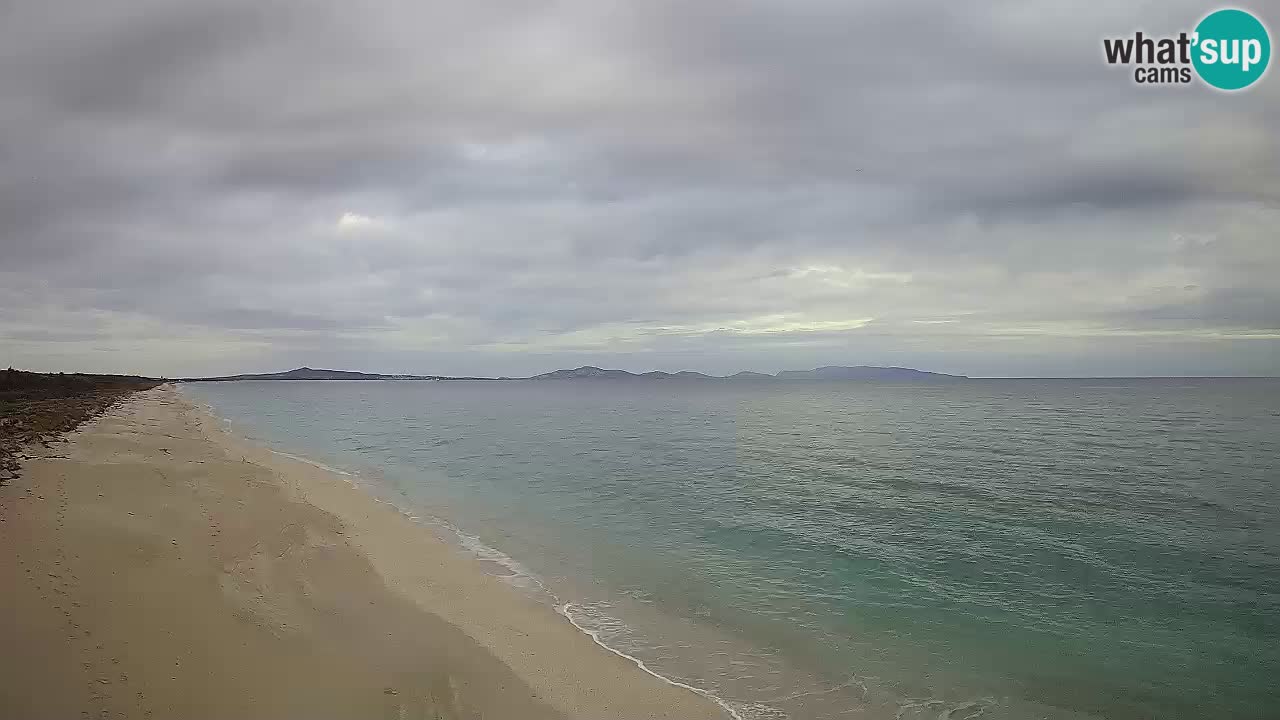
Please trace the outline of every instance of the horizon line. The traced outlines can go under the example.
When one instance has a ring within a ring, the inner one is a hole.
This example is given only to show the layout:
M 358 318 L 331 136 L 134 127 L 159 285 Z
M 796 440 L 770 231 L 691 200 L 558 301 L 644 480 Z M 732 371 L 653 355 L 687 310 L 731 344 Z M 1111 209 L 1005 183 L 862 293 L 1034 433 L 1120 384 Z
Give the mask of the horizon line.
M 648 373 L 663 373 L 674 375 L 681 372 L 698 374 L 708 379 L 732 379 L 736 374 L 747 373 L 777 379 L 777 374 L 783 372 L 808 372 L 825 367 L 895 369 L 906 370 L 958 380 L 1184 380 L 1232 379 L 1277 380 L 1280 375 L 1025 375 L 966 375 L 924 370 L 903 366 L 858 365 L 844 366 L 829 365 L 805 370 L 781 370 L 771 373 L 760 371 L 743 371 L 722 375 L 689 370 L 665 371 L 660 370 L 634 371 L 590 365 L 581 365 L 574 368 L 563 368 L 525 376 L 500 375 L 492 376 L 451 375 L 409 372 L 382 372 L 358 370 L 339 370 L 306 366 L 277 371 L 247 372 L 202 376 L 160 375 L 156 376 L 110 372 L 22 370 L 11 366 L 7 369 L 40 374 L 97 375 L 141 378 L 155 380 L 195 382 L 205 380 L 226 379 L 257 375 L 274 375 L 300 370 L 352 373 L 385 377 L 390 380 L 437 379 L 444 380 L 497 381 L 528 380 L 563 370 L 574 370 L 584 368 L 596 368 L 602 370 L 616 370 L 640 377 Z M 293 382 L 320 381 L 336 381 L 298 379 Z

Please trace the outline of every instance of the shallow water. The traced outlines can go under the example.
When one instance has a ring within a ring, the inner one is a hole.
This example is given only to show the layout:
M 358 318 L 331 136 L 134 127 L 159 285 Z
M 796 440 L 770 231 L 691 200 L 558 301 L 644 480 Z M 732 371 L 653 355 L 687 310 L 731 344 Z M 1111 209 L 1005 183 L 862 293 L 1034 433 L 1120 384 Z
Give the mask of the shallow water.
M 183 386 L 246 431 L 276 447 L 356 472 L 377 493 L 440 527 L 459 528 L 461 544 L 496 564 L 604 644 L 643 662 L 656 673 L 716 695 L 743 718 L 1259 718 L 1280 716 L 1280 486 L 1280 380 L 1086 381 L 977 381 L 931 385 L 856 383 L 328 382 L 220 383 Z

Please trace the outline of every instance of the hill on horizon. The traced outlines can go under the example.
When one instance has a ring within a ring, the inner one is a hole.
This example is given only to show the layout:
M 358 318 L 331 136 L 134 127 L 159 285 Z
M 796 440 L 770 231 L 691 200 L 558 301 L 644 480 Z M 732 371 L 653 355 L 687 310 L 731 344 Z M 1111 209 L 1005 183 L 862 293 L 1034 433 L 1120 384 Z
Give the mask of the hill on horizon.
M 253 380 L 422 380 L 453 379 L 485 379 L 483 378 L 446 378 L 442 376 L 369 373 L 353 371 L 322 369 L 314 369 L 306 366 L 282 372 L 232 375 L 211 377 L 181 378 L 180 382 L 211 382 Z
M 887 380 L 894 381 L 967 379 L 966 376 L 929 372 L 910 368 L 871 366 L 826 366 L 809 370 L 784 370 L 772 375 L 753 371 L 743 371 L 727 376 L 715 376 L 689 370 L 675 372 L 655 371 L 636 373 L 624 370 L 585 366 L 569 369 L 561 369 L 524 378 L 394 374 L 370 373 L 343 370 L 317 369 L 304 366 L 286 371 L 270 373 L 255 373 L 208 377 L 180 378 L 178 382 L 359 380 L 363 381 L 386 380 L 576 380 L 584 379 L 599 380 L 701 381 L 706 380 L 751 381 L 806 380 Z
M 669 372 L 657 371 L 638 373 L 615 369 L 606 369 L 593 366 L 583 366 L 572 369 L 563 369 L 532 376 L 530 380 L 566 380 L 585 379 L 608 380 L 724 380 L 739 381 L 816 380 L 938 380 L 967 379 L 966 376 L 945 374 L 900 367 L 864 366 L 826 366 L 808 370 L 784 370 L 772 375 L 757 372 L 745 371 L 726 376 L 714 376 L 692 371 Z

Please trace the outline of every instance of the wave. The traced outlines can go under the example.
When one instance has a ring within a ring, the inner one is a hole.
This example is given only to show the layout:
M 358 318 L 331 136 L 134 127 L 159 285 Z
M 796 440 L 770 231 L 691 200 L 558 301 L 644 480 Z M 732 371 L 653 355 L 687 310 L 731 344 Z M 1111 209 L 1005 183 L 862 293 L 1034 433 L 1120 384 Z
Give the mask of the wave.
M 485 543 L 476 535 L 469 534 L 445 520 L 431 515 L 428 522 L 456 535 L 460 545 L 478 559 L 494 563 L 508 570 L 510 574 L 499 578 L 525 590 L 535 589 L 545 595 L 557 613 L 566 619 L 573 627 L 589 637 L 594 643 L 611 653 L 631 662 L 642 671 L 669 685 L 690 691 L 713 702 L 736 720 L 785 720 L 787 715 L 765 705 L 732 703 L 710 691 L 664 675 L 652 669 L 642 660 L 610 644 L 601 637 L 603 626 L 610 625 L 625 632 L 630 632 L 631 628 L 622 621 L 607 615 L 596 615 L 593 619 L 595 626 L 580 615 L 574 616 L 574 607 L 586 609 L 585 605 L 563 600 L 532 571 L 506 553 Z M 404 513 L 421 524 L 423 519 Z
M 594 643 L 611 653 L 629 661 L 642 671 L 669 685 L 690 691 L 713 702 L 735 720 L 785 720 L 788 716 L 775 708 L 755 703 L 741 704 L 728 701 L 711 691 L 664 675 L 652 669 L 642 660 L 607 642 L 601 635 L 607 625 L 626 634 L 632 629 L 619 619 L 600 613 L 589 619 L 580 614 L 575 614 L 574 609 L 588 610 L 586 605 L 563 600 L 534 573 L 518 561 L 502 551 L 484 543 L 478 536 L 467 533 L 445 520 L 432 516 L 430 522 L 455 534 L 458 538 L 461 546 L 478 559 L 495 563 L 508 570 L 511 574 L 499 577 L 510 584 L 526 589 L 536 589 L 549 599 L 556 612 L 567 620 L 573 627 L 589 637 Z
M 443 521 L 438 521 L 452 531 L 458 538 L 461 545 L 479 559 L 494 563 L 507 569 L 511 574 L 501 577 L 504 581 L 522 588 L 528 589 L 535 586 L 554 600 L 555 596 L 540 579 L 519 562 L 505 553 L 482 542 L 478 536 L 470 535 Z
M 444 519 L 433 515 L 420 516 L 394 502 L 374 496 L 375 501 L 391 506 L 413 522 L 442 530 L 456 537 L 459 546 L 477 559 L 495 564 L 507 570 L 509 574 L 497 576 L 503 581 L 523 590 L 541 593 L 560 616 L 602 648 L 631 662 L 642 671 L 669 685 L 690 691 L 713 702 L 735 720 L 785 720 L 788 716 L 775 708 L 755 703 L 735 703 L 724 699 L 711 691 L 666 676 L 652 669 L 642 660 L 609 643 L 600 636 L 605 624 L 629 632 L 630 628 L 618 619 L 599 614 L 593 619 L 597 627 L 592 627 L 592 621 L 574 613 L 574 607 L 586 609 L 584 605 L 562 599 L 532 571 L 510 555 L 483 542 L 480 537 L 466 532 Z M 271 451 L 280 455 L 349 477 L 357 475 L 306 458 L 275 450 Z
M 757 715 L 753 713 L 750 717 L 741 714 L 739 709 L 710 691 L 665 676 L 653 670 L 642 660 L 608 644 L 600 637 L 601 629 L 589 627 L 574 616 L 573 611 L 575 604 L 571 602 L 556 605 L 556 610 L 576 628 L 591 638 L 597 645 L 610 652 L 631 662 L 642 671 L 672 686 L 685 689 L 714 702 L 736 720 L 764 720 L 768 717 L 785 718 L 786 716 L 771 708 L 766 709 L 775 713 L 771 715 Z M 617 623 L 622 621 L 604 615 L 603 621 Z
M 347 477 L 352 478 L 357 477 L 354 473 L 342 470 L 308 458 L 269 448 L 272 453 L 300 462 L 316 467 L 323 470 Z
M 437 516 L 417 517 L 388 501 L 380 500 L 401 510 L 402 514 L 421 524 L 429 524 L 448 531 L 457 537 L 460 546 L 478 559 L 496 564 L 508 570 L 510 574 L 498 577 L 504 581 L 526 590 L 535 590 L 545 595 L 557 613 L 566 619 L 573 627 L 589 637 L 600 647 L 631 662 L 642 671 L 669 685 L 690 691 L 715 703 L 735 720 L 784 720 L 789 716 L 774 708 L 758 704 L 739 704 L 728 701 L 710 691 L 664 675 L 652 669 L 642 660 L 609 643 L 601 637 L 603 626 L 610 625 L 627 633 L 632 629 L 622 621 L 606 615 L 596 615 L 591 621 L 574 613 L 574 608 L 586 609 L 585 605 L 564 600 L 534 573 L 521 563 L 504 552 L 485 543 L 477 536 L 465 532 L 451 523 Z

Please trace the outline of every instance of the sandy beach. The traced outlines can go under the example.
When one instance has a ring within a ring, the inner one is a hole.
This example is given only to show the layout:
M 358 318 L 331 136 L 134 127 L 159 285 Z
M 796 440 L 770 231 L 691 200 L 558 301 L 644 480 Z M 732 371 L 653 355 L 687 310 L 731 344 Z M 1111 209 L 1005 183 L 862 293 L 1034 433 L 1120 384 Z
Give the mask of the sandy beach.
M 481 564 L 329 471 L 275 454 L 235 436 L 171 385 L 136 395 L 48 448 L 29 448 L 19 476 L 0 490 L 0 647 L 0 718 L 484 718 L 681 719 L 728 717 L 715 703 L 688 690 L 670 685 L 603 649 L 557 614 L 485 572 Z

